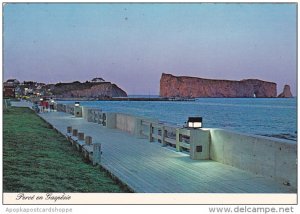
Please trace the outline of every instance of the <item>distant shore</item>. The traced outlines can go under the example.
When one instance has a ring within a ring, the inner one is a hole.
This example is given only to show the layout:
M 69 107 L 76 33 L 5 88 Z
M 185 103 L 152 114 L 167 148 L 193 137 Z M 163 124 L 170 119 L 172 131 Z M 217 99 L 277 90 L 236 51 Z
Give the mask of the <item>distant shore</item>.
M 155 97 L 157 98 L 149 97 L 150 98 L 142 97 L 114 97 L 110 98 L 55 98 L 55 100 L 60 101 L 81 101 L 195 101 L 195 99 L 193 98 L 169 98 Z
M 56 98 L 54 97 L 55 100 L 60 101 L 194 101 L 198 98 L 191 98 L 177 97 L 173 98 L 165 97 L 121 97 L 103 98 L 79 98 L 81 97 L 73 98 Z M 286 98 L 266 98 L 269 99 L 288 99 Z M 235 97 L 237 98 L 232 98 L 235 99 L 242 99 L 246 97 Z M 263 98 L 250 98 L 251 99 L 265 99 Z M 289 99 L 292 99 L 297 97 L 293 97 Z M 200 100 L 202 98 L 200 97 L 199 97 Z M 208 99 L 212 98 L 214 97 L 211 97 Z M 250 99 L 248 98 L 246 98 L 246 99 Z

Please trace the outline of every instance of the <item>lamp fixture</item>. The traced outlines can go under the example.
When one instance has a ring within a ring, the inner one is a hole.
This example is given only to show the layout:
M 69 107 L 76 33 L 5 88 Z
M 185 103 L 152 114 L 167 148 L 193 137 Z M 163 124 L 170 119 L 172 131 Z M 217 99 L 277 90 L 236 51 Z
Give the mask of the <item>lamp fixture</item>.
M 202 128 L 202 117 L 189 117 L 187 123 L 187 127 L 190 128 L 196 128 L 194 129 L 198 128 Z

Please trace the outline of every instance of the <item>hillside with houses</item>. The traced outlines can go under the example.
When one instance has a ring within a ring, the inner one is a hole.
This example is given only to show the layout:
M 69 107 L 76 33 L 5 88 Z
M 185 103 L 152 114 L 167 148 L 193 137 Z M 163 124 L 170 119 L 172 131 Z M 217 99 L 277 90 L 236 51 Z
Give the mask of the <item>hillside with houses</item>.
M 89 81 L 88 80 L 84 82 L 77 81 L 66 83 L 47 84 L 33 81 L 25 81 L 21 82 L 16 79 L 9 79 L 3 83 L 3 98 L 17 98 L 40 97 L 68 98 L 100 98 L 123 97 L 127 97 L 127 93 L 123 89 L 119 88 L 116 84 L 106 81 L 103 78 L 97 77 Z

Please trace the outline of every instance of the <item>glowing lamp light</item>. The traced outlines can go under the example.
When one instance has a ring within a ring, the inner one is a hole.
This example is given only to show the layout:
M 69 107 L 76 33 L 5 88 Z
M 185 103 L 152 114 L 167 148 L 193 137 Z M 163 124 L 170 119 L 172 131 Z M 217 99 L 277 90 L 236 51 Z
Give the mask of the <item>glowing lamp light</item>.
M 40 98 L 40 101 L 43 101 L 43 98 Z
M 80 102 L 75 102 L 75 107 L 79 107 L 80 106 Z
M 196 128 L 194 129 L 198 128 L 202 128 L 202 117 L 189 117 L 187 123 L 187 127 L 190 128 Z

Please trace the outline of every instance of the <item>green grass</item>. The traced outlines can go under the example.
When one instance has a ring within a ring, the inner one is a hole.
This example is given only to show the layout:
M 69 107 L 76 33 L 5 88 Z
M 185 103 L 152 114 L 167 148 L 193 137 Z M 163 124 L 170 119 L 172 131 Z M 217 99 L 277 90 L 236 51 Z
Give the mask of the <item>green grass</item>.
M 15 108 L 13 107 L 3 112 L 3 191 L 6 192 L 129 192 L 110 178 L 106 172 L 83 161 L 82 157 L 70 144 L 63 136 L 54 130 L 31 110 L 27 108 Z

